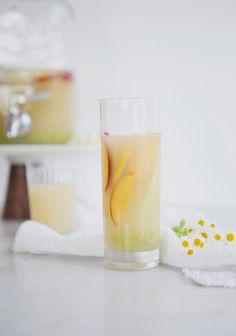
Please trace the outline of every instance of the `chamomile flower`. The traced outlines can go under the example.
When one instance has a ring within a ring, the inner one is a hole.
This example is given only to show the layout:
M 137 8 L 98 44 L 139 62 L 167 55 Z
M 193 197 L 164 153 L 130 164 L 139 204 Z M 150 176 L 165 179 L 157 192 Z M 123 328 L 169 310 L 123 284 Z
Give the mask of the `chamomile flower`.
M 209 238 L 208 237 L 208 233 L 206 232 L 201 232 L 201 236 L 205 239 Z
M 187 255 L 192 256 L 194 254 L 194 250 L 192 249 L 188 249 L 187 251 Z
M 202 240 L 199 247 L 201 248 L 204 248 L 205 245 L 203 241 Z
M 203 219 L 199 219 L 201 220 L 198 220 L 198 225 L 203 226 L 205 225 L 205 221 Z
M 228 233 L 226 236 L 226 240 L 231 243 L 232 242 L 234 241 L 235 237 L 233 233 Z
M 222 238 L 221 234 L 217 233 L 214 235 L 214 240 L 217 241 L 221 241 L 222 239 Z
M 182 242 L 182 246 L 185 248 L 188 248 L 189 246 L 189 242 L 187 240 L 183 240 Z
M 202 219 L 197 220 L 194 225 L 187 225 L 186 220 L 181 220 L 178 226 L 172 228 L 175 233 L 179 239 L 179 242 L 182 248 L 182 252 L 188 256 L 191 256 L 203 252 L 202 250 L 206 251 L 210 248 L 215 244 L 219 247 L 226 244 L 233 244 L 233 242 L 236 242 L 236 232 L 229 232 L 221 231 L 215 223 L 211 222 L 207 222 Z
M 193 243 L 196 247 L 200 247 L 201 241 L 199 238 L 195 238 Z

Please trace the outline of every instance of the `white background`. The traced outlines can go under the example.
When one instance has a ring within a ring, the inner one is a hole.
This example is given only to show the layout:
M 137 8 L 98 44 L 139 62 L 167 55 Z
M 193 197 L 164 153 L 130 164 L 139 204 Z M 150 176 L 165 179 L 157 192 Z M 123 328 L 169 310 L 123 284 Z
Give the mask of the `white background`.
M 236 103 L 235 99 L 236 75 L 236 2 L 232 0 L 200 0 L 196 1 L 186 0 L 72 0 L 75 6 L 77 15 L 74 39 L 78 51 L 76 56 L 78 85 L 77 90 L 78 112 L 78 131 L 85 133 L 97 132 L 99 128 L 99 98 L 119 96 L 158 96 L 162 103 L 162 127 L 163 131 L 162 162 L 162 198 L 164 202 L 202 203 L 226 206 L 236 206 Z M 0 176 L 5 179 L 1 167 Z

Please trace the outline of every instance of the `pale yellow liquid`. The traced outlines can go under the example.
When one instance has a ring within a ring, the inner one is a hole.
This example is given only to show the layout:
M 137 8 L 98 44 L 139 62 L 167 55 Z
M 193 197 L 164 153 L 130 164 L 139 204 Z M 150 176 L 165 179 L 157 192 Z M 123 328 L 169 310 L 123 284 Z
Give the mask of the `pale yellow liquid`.
M 155 135 L 119 136 L 102 136 L 103 185 L 104 228 L 105 234 L 105 242 L 106 246 L 114 250 L 123 251 L 146 251 L 155 249 L 159 247 L 160 239 L 159 229 L 160 205 L 160 133 Z
M 75 198 L 75 191 L 73 185 L 34 185 L 29 188 L 30 205 L 31 219 L 38 222 L 42 223 L 48 226 L 54 230 L 62 234 L 71 232 L 73 230 Z
M 62 71 L 36 70 L 26 70 L 12 69 L 5 72 L 4 78 L 0 80 L 0 143 L 8 144 L 54 144 L 67 143 L 72 136 L 73 128 L 73 78 L 70 72 Z M 25 136 L 13 139 L 7 139 L 4 134 L 3 127 L 4 119 L 8 113 L 8 102 L 11 95 L 17 93 L 29 95 L 41 92 L 45 92 L 49 94 L 48 98 L 44 100 L 30 103 L 22 106 L 22 110 L 26 111 L 31 118 L 32 124 L 30 132 Z

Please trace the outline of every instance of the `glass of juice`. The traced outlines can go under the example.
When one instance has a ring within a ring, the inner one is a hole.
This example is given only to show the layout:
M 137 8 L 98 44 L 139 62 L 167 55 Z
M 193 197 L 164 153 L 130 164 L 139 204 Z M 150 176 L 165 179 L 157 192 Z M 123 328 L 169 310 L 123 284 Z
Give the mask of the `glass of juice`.
M 74 221 L 76 196 L 74 182 L 74 167 L 66 164 L 60 163 L 58 161 L 54 162 L 54 160 L 49 160 L 48 162 L 32 163 L 28 163 L 27 168 L 28 188 L 30 211 L 30 216 L 32 220 L 46 225 L 61 234 L 66 234 L 72 232 L 74 228 Z
M 159 103 L 157 99 L 136 98 L 103 99 L 100 103 L 101 113 L 101 142 L 102 164 L 104 233 L 105 253 L 104 262 L 109 268 L 129 270 L 139 270 L 152 268 L 157 266 L 159 262 L 160 234 L 159 228 L 160 223 L 160 118 Z

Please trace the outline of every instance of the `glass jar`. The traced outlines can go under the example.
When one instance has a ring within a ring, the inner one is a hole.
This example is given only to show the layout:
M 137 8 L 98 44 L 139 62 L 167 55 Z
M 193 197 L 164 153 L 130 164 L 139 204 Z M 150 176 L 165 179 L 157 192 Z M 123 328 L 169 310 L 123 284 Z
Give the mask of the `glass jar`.
M 66 1 L 54 0 L 19 0 L 15 1 L 7 0 L 0 3 L 0 144 L 54 144 L 67 143 L 72 136 L 74 120 L 73 109 L 73 45 L 73 12 Z

